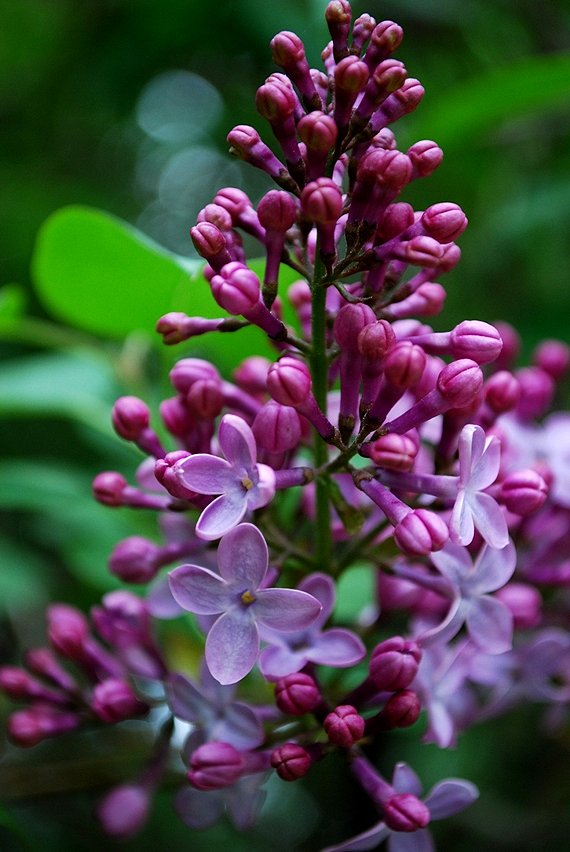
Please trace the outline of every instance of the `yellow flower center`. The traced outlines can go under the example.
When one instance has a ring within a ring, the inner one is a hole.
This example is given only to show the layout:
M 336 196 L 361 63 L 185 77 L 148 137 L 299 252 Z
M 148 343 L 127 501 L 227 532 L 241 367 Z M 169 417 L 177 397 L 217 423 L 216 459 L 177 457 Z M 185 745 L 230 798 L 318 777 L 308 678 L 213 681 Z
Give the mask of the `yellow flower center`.
M 241 596 L 241 600 L 244 605 L 248 606 L 252 604 L 256 599 L 254 595 L 249 591 L 245 591 Z

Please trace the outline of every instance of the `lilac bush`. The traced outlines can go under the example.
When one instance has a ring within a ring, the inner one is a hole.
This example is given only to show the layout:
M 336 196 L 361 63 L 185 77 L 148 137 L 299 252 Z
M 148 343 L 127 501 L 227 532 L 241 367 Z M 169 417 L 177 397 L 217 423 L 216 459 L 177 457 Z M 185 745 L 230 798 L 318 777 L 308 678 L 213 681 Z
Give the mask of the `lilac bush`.
M 241 189 L 223 186 L 190 231 L 214 299 L 229 316 L 209 319 L 171 312 L 157 321 L 166 345 L 179 345 L 201 334 L 233 333 L 238 349 L 240 329 L 253 324 L 274 344 L 275 361 L 249 357 L 226 380 L 208 360 L 183 356 L 169 374 L 176 395 L 161 404 L 162 427 L 155 432 L 147 405 L 133 396 L 118 400 L 111 415 L 115 431 L 146 455 L 134 486 L 115 470 L 95 478 L 94 497 L 105 505 L 156 511 L 164 544 L 136 536 L 118 543 L 110 558 L 110 572 L 141 590 L 110 592 L 88 618 L 62 603 L 48 609 L 48 647 L 30 650 L 22 667 L 0 668 L 0 689 L 24 705 L 9 717 L 9 736 L 21 747 L 89 725 L 110 725 L 145 717 L 156 733 L 156 751 L 136 778 L 108 792 L 97 808 L 101 825 L 112 836 L 128 838 L 144 827 L 156 792 L 179 747 L 178 730 L 186 730 L 181 756 L 187 768 L 174 807 L 191 829 L 210 827 L 226 814 L 241 831 L 257 820 L 271 772 L 287 783 L 299 780 L 333 753 L 340 753 L 381 819 L 352 839 L 334 838 L 329 850 L 375 849 L 384 839 L 393 852 L 434 849 L 428 825 L 471 806 L 480 793 L 468 779 L 442 779 L 422 801 L 420 780 L 406 763 L 397 763 L 390 783 L 374 763 L 376 741 L 398 728 L 415 728 L 443 749 L 455 745 L 462 731 L 530 700 L 550 704 L 556 718 L 570 698 L 570 632 L 552 591 L 570 583 L 570 435 L 568 414 L 548 414 L 556 386 L 569 370 L 570 352 L 562 343 L 547 340 L 535 353 L 533 366 L 515 370 L 514 330 L 467 319 L 450 331 L 434 331 L 425 321 L 441 312 L 446 293 L 438 279 L 457 265 L 467 218 L 458 205 L 444 201 L 419 212 L 401 198 L 410 182 L 431 176 L 444 156 L 435 141 L 423 140 L 400 152 L 391 126 L 419 105 L 425 90 L 393 56 L 404 35 L 397 24 L 363 15 L 353 21 L 348 0 L 331 0 L 325 12 L 331 40 L 323 52 L 324 70 L 310 69 L 300 37 L 281 31 L 270 44 L 277 71 L 257 90 L 256 107 L 278 141 L 274 151 L 251 126 L 239 125 L 227 135 L 232 153 L 268 175 L 276 185 L 255 206 Z M 377 595 L 349 624 L 334 618 L 338 581 L 347 570 L 364 562 L 375 575 Z M 187 612 L 203 639 L 183 672 L 157 640 L 154 622 Z M 242 234 L 257 242 L 266 262 L 262 281 L 248 265 Z M 298 277 L 285 293 L 279 279 L 287 267 Z M 297 318 L 290 325 L 283 320 L 283 301 L 288 298 Z

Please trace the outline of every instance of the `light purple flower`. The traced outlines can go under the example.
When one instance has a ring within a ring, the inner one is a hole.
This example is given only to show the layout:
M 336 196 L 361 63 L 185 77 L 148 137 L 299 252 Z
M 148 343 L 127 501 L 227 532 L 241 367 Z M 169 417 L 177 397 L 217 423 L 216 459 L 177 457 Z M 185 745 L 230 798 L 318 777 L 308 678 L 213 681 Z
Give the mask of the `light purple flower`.
M 237 829 L 243 831 L 253 826 L 266 794 L 260 787 L 267 778 L 267 772 L 243 776 L 231 787 L 218 790 L 201 791 L 190 786 L 183 788 L 177 793 L 174 803 L 175 810 L 184 823 L 190 827 L 199 830 L 208 828 L 218 822 L 221 816 L 226 812 Z
M 323 605 L 320 614 L 308 629 L 285 635 L 266 630 L 262 630 L 262 638 L 271 644 L 260 654 L 260 667 L 263 674 L 269 679 L 273 680 L 301 670 L 308 662 L 335 667 L 348 667 L 358 662 L 364 657 L 366 650 L 360 638 L 350 631 L 342 628 L 332 628 L 328 630 L 322 630 L 334 607 L 335 601 L 335 588 L 333 580 L 327 574 L 315 573 L 307 577 L 298 588 L 310 594 Z
M 219 445 L 226 459 L 203 453 L 193 455 L 177 463 L 174 467 L 177 476 L 185 487 L 199 494 L 212 495 L 221 495 L 211 502 L 203 511 L 196 526 L 196 534 L 204 540 L 216 540 L 240 523 L 248 510 L 252 511 L 268 504 L 275 494 L 275 472 L 270 466 L 256 463 L 257 451 L 254 436 L 248 424 L 241 418 L 232 414 L 226 414 L 221 421 L 218 434 Z
M 235 683 L 247 675 L 256 662 L 259 651 L 259 625 L 280 632 L 292 632 L 304 630 L 314 622 L 322 608 L 320 602 L 305 591 L 286 589 L 262 588 L 268 565 L 268 552 L 266 543 L 260 531 L 252 524 L 241 524 L 223 537 L 218 548 L 219 575 L 205 568 L 194 565 L 183 565 L 169 573 L 171 590 L 176 601 L 185 609 L 200 615 L 219 615 L 209 631 L 206 643 L 205 658 L 209 669 L 214 678 L 223 684 Z
M 431 834 L 427 828 L 421 828 L 413 832 L 400 832 L 389 828 L 383 820 L 370 829 L 343 843 L 326 848 L 323 852 L 359 852 L 366 850 L 374 850 L 383 840 L 388 840 L 388 852 L 431 852 L 435 849 Z M 467 780 L 450 778 L 437 783 L 427 795 L 423 801 L 430 813 L 430 821 L 444 819 L 455 815 L 471 805 L 479 796 L 478 788 Z M 410 794 L 420 799 L 422 790 L 421 783 L 415 772 L 406 763 L 397 763 L 392 780 L 392 785 L 397 794 Z
M 473 539 L 476 528 L 487 543 L 493 548 L 504 548 L 508 543 L 508 528 L 503 512 L 492 496 L 483 491 L 495 482 L 499 473 L 500 461 L 500 440 L 494 436 L 487 438 L 482 427 L 468 423 L 462 430 L 459 439 L 459 474 L 458 491 L 449 526 L 451 539 L 457 544 L 468 545 Z

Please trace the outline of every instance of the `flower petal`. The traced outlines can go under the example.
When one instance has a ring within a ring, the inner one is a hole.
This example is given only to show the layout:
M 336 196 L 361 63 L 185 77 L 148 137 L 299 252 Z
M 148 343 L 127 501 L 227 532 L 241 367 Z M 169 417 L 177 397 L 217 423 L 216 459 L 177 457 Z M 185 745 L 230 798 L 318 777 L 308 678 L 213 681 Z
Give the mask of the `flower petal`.
M 255 465 L 257 456 L 256 442 L 252 431 L 247 422 L 235 414 L 225 414 L 221 421 L 218 432 L 218 441 L 225 456 L 233 467 L 240 471 L 246 472 Z
M 214 678 L 223 684 L 231 684 L 240 681 L 251 671 L 257 659 L 259 650 L 259 637 L 257 628 L 248 610 L 236 606 L 218 618 L 208 634 L 205 650 L 205 658 L 209 669 Z
M 272 500 L 275 494 L 275 471 L 270 466 L 263 464 L 256 465 L 258 478 L 258 482 L 247 493 L 247 501 L 248 509 L 252 511 L 265 506 Z
M 333 628 L 315 636 L 312 646 L 307 649 L 308 659 L 318 664 L 336 667 L 345 667 L 353 665 L 365 657 L 366 649 L 359 637 L 347 629 L 341 628 Z
M 209 719 L 212 715 L 209 703 L 191 680 L 179 673 L 174 673 L 167 678 L 166 685 L 166 693 L 170 709 L 178 718 L 188 722 L 199 723 L 204 719 L 204 710 Z
M 505 548 L 509 541 L 507 522 L 499 504 L 487 493 L 479 492 L 469 496 L 469 504 L 471 508 L 473 522 L 483 538 L 490 546 L 499 549 Z
M 219 570 L 222 577 L 234 586 L 253 591 L 258 589 L 262 582 L 268 567 L 268 549 L 264 537 L 257 527 L 249 523 L 243 523 L 226 533 L 219 544 L 217 553 Z
M 213 501 L 204 509 L 196 525 L 196 535 L 205 540 L 215 540 L 222 537 L 240 522 L 245 515 L 246 509 L 245 491 L 224 494 Z
M 480 649 L 490 654 L 500 654 L 512 649 L 513 624 L 513 617 L 511 612 L 503 602 L 488 595 L 483 595 L 472 600 L 467 611 L 466 620 L 467 629 L 472 640 Z
M 487 438 L 484 451 L 481 457 L 478 461 L 472 468 L 469 483 L 469 488 L 476 491 L 479 491 L 487 488 L 495 482 L 499 473 L 501 454 L 501 447 L 500 440 L 495 436 Z
M 224 493 L 228 488 L 235 487 L 236 475 L 231 466 L 226 460 L 210 454 L 201 453 L 193 455 L 176 463 L 173 467 L 177 477 L 184 486 L 198 493 L 212 495 Z
M 213 826 L 223 814 L 225 805 L 224 790 L 203 791 L 187 786 L 177 792 L 174 802 L 174 808 L 177 814 L 184 823 L 191 828 L 201 830 Z
M 509 581 L 515 570 L 517 555 L 513 543 L 509 542 L 505 548 L 497 549 L 486 545 L 481 549 L 474 566 L 473 578 L 469 585 L 472 594 L 481 594 L 493 592 L 501 588 Z
M 208 569 L 193 565 L 183 565 L 169 572 L 169 581 L 172 594 L 177 603 L 186 610 L 203 615 L 211 615 L 223 612 L 231 605 L 231 600 L 227 585 L 221 577 Z
M 304 648 L 295 651 L 287 646 L 281 646 L 273 645 L 266 648 L 261 652 L 259 660 L 259 666 L 264 676 L 270 680 L 276 680 L 287 675 L 300 671 L 308 661 L 308 658 Z
M 419 778 L 415 772 L 410 766 L 403 762 L 398 762 L 395 767 L 392 780 L 392 784 L 398 794 L 405 793 L 409 793 L 421 799 L 422 790 L 422 786 Z
M 448 611 L 444 619 L 436 626 L 427 630 L 416 637 L 418 642 L 423 646 L 427 647 L 435 643 L 446 642 L 453 638 L 460 630 L 465 620 L 466 615 L 465 604 L 460 595 L 458 594 L 451 603 Z
M 247 750 L 257 747 L 263 742 L 265 735 L 262 725 L 253 710 L 248 705 L 238 702 L 234 702 L 228 706 L 224 715 L 211 729 L 209 739 L 229 743 L 239 750 Z
M 226 803 L 232 822 L 239 831 L 245 831 L 253 826 L 266 796 L 266 791 L 259 787 L 266 780 L 266 773 L 257 773 L 240 778 L 236 784 L 226 790 Z
M 321 612 L 316 621 L 313 627 L 320 627 L 327 621 L 334 608 L 336 597 L 336 591 L 334 582 L 330 576 L 320 572 L 316 572 L 306 577 L 299 585 L 300 589 L 310 594 L 318 600 L 322 606 Z
M 388 852 L 435 852 L 435 847 L 431 832 L 427 829 L 420 829 L 410 833 L 398 832 L 392 833 L 388 840 Z
M 254 606 L 255 612 L 255 618 L 262 624 L 275 630 L 287 633 L 306 629 L 314 622 L 321 610 L 321 605 L 318 600 L 308 593 L 299 590 L 285 589 L 262 589 L 257 592 Z
M 485 448 L 486 438 L 485 432 L 480 426 L 472 424 L 467 424 L 461 431 L 458 441 L 458 447 L 460 474 L 460 486 L 464 488 L 471 479 L 472 473 L 482 456 Z
M 436 820 L 444 819 L 453 816 L 471 805 L 479 796 L 479 789 L 472 783 L 462 779 L 446 779 L 435 785 L 426 797 L 425 802 L 430 811 L 431 819 Z
M 430 558 L 432 562 L 436 567 L 455 587 L 459 587 L 462 581 L 472 570 L 472 560 L 468 550 L 466 548 L 448 541 L 442 550 L 430 554 Z
M 461 489 L 458 494 L 453 508 L 449 526 L 451 542 L 466 546 L 473 540 L 475 529 L 472 512 L 467 497 L 465 490 Z
M 367 850 L 373 850 L 388 837 L 393 834 L 383 821 L 376 824 L 371 828 L 364 832 L 346 841 L 336 845 L 327 847 L 321 852 L 367 852 Z

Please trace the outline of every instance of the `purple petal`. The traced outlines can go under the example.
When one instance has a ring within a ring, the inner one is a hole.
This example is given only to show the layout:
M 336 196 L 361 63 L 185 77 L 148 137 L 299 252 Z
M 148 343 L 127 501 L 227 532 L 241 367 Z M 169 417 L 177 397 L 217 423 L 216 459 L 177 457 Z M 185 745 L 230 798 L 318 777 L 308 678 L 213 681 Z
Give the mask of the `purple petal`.
M 435 700 L 430 702 L 427 708 L 428 714 L 428 728 L 423 738 L 424 742 L 435 742 L 441 748 L 446 748 L 451 747 L 455 744 L 457 736 L 453 719 L 443 702 L 439 700 Z
M 484 451 L 486 438 L 485 433 L 481 427 L 473 424 L 467 424 L 461 431 L 458 442 L 458 448 L 460 471 L 460 486 L 465 487 L 471 478 L 473 470 L 481 458 Z
M 342 843 L 327 847 L 321 852 L 365 852 L 368 850 L 373 850 L 388 837 L 392 834 L 391 830 L 386 826 L 384 822 L 379 822 L 371 828 L 364 832 Z
M 466 545 L 470 544 L 474 537 L 475 527 L 470 506 L 468 502 L 465 490 L 459 490 L 453 509 L 449 525 L 450 535 L 451 541 L 457 544 Z
M 219 543 L 217 554 L 219 571 L 222 577 L 234 586 L 253 591 L 259 588 L 265 575 L 268 564 L 268 549 L 264 537 L 257 527 L 248 523 L 242 523 L 226 534 Z
M 225 493 L 227 489 L 235 486 L 236 475 L 230 464 L 226 460 L 210 454 L 195 454 L 176 463 L 174 468 L 178 478 L 184 486 L 200 494 L 212 495 Z
M 485 489 L 495 482 L 499 473 L 501 454 L 501 447 L 499 439 L 495 436 L 486 439 L 486 445 L 483 454 L 476 464 L 472 469 L 468 487 L 472 490 L 479 491 Z
M 470 495 L 469 501 L 474 523 L 483 538 L 491 547 L 499 549 L 505 548 L 509 541 L 508 529 L 505 517 L 499 505 L 489 494 L 480 492 Z
M 263 727 L 252 709 L 248 705 L 236 702 L 227 707 L 225 714 L 211 729 L 209 739 L 229 743 L 239 750 L 248 750 L 259 746 L 265 738 Z
M 360 661 L 366 654 L 365 646 L 357 635 L 344 628 L 334 628 L 317 635 L 307 653 L 308 659 L 317 664 L 335 667 L 345 667 L 353 665 Z
M 267 465 L 258 463 L 257 468 L 259 478 L 257 483 L 252 489 L 247 492 L 247 501 L 248 509 L 252 511 L 265 506 L 272 500 L 275 494 L 275 471 Z
M 255 440 L 251 429 L 244 419 L 234 414 L 226 414 L 221 421 L 218 432 L 218 441 L 225 456 L 233 467 L 241 473 L 249 470 L 256 464 L 257 452 Z
M 218 575 L 208 569 L 193 565 L 182 565 L 169 573 L 170 588 L 175 601 L 184 609 L 201 615 L 211 615 L 223 612 L 233 603 L 225 581 Z
M 313 627 L 320 627 L 325 624 L 334 608 L 336 597 L 336 591 L 334 582 L 330 576 L 320 572 L 316 572 L 308 576 L 300 583 L 298 588 L 310 594 L 318 600 L 322 606 L 322 610 Z
M 306 629 L 314 622 L 321 610 L 321 604 L 311 595 L 300 590 L 284 589 L 265 589 L 257 591 L 255 605 L 255 618 L 261 623 L 272 629 L 287 633 Z
M 425 804 L 429 808 L 432 821 L 450 817 L 460 812 L 471 805 L 479 796 L 479 789 L 471 782 L 460 779 L 447 779 L 436 784 L 425 799 Z
M 419 778 L 415 772 L 410 766 L 403 762 L 398 762 L 395 767 L 392 780 L 392 785 L 398 793 L 409 793 L 421 799 L 422 790 L 422 786 Z
M 200 791 L 191 787 L 183 787 L 176 795 L 174 802 L 174 808 L 177 814 L 184 823 L 191 828 L 199 830 L 208 828 L 216 823 L 223 814 L 225 805 L 224 790 Z
M 256 662 L 259 651 L 259 635 L 255 624 L 250 614 L 250 610 L 236 607 L 225 613 L 215 622 L 208 635 L 205 650 L 205 658 L 209 669 L 214 678 L 223 684 L 236 683 L 245 677 L 251 670 Z
M 209 710 L 209 703 L 194 684 L 182 674 L 174 673 L 168 677 L 166 684 L 166 693 L 170 710 L 180 719 L 190 722 L 197 723 L 202 720 L 205 709 Z M 213 715 L 210 710 L 208 716 Z
M 146 601 L 146 605 L 149 612 L 153 617 L 163 620 L 177 618 L 182 614 L 183 610 L 175 600 L 170 589 L 169 578 L 165 575 L 158 578 L 151 586 L 147 595 Z
M 466 614 L 465 605 L 460 595 L 457 595 L 452 602 L 444 619 L 436 626 L 420 634 L 417 638 L 421 645 L 428 647 L 435 643 L 446 642 L 453 638 L 460 630 L 465 620 Z
M 472 570 L 472 559 L 467 549 L 459 545 L 448 541 L 442 550 L 430 554 L 430 559 L 437 569 L 441 573 L 457 587 L 461 582 Z
M 472 640 L 480 649 L 490 654 L 500 654 L 510 650 L 512 646 L 513 624 L 513 617 L 511 612 L 504 603 L 497 599 L 485 595 L 473 599 L 470 603 L 466 618 L 467 629 Z
M 473 580 L 469 583 L 471 594 L 483 594 L 493 592 L 501 588 L 508 582 L 515 570 L 517 554 L 513 543 L 509 542 L 507 546 L 501 549 L 484 546 L 481 550 L 474 566 Z
M 205 540 L 215 540 L 222 537 L 240 522 L 246 513 L 246 492 L 232 491 L 217 498 L 204 509 L 196 525 L 196 535 Z
M 428 829 L 420 829 L 411 833 L 395 832 L 388 838 L 388 852 L 434 852 L 435 848 L 434 842 L 431 834 Z
M 259 666 L 264 676 L 270 680 L 276 680 L 287 675 L 300 671 L 308 661 L 308 658 L 304 648 L 296 651 L 286 646 L 281 646 L 273 645 L 263 650 L 260 655 L 259 662 Z
M 264 781 L 267 773 L 256 773 L 239 779 L 237 783 L 227 790 L 226 802 L 230 817 L 236 828 L 240 831 L 244 831 L 252 827 L 256 819 L 267 793 L 259 787 Z

